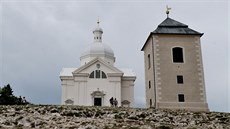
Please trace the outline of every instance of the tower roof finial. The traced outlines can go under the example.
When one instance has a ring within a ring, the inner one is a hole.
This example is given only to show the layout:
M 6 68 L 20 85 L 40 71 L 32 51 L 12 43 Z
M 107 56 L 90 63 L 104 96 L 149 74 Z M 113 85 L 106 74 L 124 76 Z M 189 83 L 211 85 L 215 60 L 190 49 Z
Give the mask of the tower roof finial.
M 100 20 L 99 19 L 99 15 L 97 21 L 98 26 L 99 26 Z
M 168 6 L 167 4 L 166 9 L 167 19 L 169 16 L 169 10 L 171 10 L 170 6 L 169 8 Z

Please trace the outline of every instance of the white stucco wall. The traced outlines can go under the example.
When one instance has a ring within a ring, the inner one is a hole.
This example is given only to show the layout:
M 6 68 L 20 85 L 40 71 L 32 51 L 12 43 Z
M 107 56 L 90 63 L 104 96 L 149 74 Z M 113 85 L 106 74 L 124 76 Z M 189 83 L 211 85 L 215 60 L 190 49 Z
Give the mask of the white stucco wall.
M 87 66 L 82 66 L 87 68 L 85 68 L 79 72 L 67 78 L 67 77 L 60 76 L 60 77 L 62 81 L 62 104 L 65 104 L 66 99 L 70 99 L 74 101 L 74 105 L 79 105 L 90 106 L 94 105 L 94 100 L 92 94 L 93 92 L 98 91 L 102 92 L 104 95 L 102 98 L 102 106 L 110 106 L 110 104 L 109 100 L 111 97 L 116 98 L 118 102 L 118 106 L 121 106 L 121 102 L 124 100 L 127 100 L 131 102 L 130 106 L 134 106 L 134 82 L 136 78 L 135 76 L 133 77 L 123 77 L 123 72 L 111 65 L 103 63 L 99 61 L 97 61 Z M 106 74 L 107 78 L 89 78 L 90 73 L 95 70 L 99 70 L 104 72 Z M 131 72 L 127 73 L 125 75 L 129 75 Z M 73 71 L 77 71 L 81 69 L 80 67 L 79 69 Z M 98 67 L 98 64 L 100 64 L 100 67 Z M 68 75 L 70 74 L 66 74 L 64 75 Z
M 86 64 L 92 60 L 98 57 L 99 57 L 104 60 L 108 63 L 112 65 L 114 65 L 115 61 L 115 57 L 107 57 L 103 55 L 98 54 L 96 55 L 88 55 L 80 58 L 81 67 L 82 66 Z
M 74 101 L 74 105 L 79 105 L 92 106 L 93 104 L 93 99 L 91 94 L 95 91 L 100 91 L 104 93 L 105 95 L 103 99 L 104 99 L 104 103 L 103 101 L 102 106 L 110 106 L 109 99 L 112 97 L 116 98 L 118 101 L 118 106 L 120 106 L 121 98 L 121 82 L 119 81 L 114 81 L 114 80 L 120 80 L 119 77 L 109 77 L 106 79 L 93 79 L 87 78 L 87 81 L 83 82 L 77 81 L 75 81 L 73 85 L 73 80 L 63 80 L 68 83 L 66 85 L 62 83 L 62 104 L 65 104 L 65 100 L 70 99 L 71 99 Z M 110 79 L 113 80 L 111 82 Z

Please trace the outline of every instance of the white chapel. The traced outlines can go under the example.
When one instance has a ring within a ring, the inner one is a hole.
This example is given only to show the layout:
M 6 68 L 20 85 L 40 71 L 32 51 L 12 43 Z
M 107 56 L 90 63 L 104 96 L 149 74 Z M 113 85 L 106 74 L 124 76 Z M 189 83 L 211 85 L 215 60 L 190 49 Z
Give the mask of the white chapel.
M 94 37 L 94 41 L 89 46 L 81 55 L 80 60 L 81 64 L 79 68 L 63 68 L 60 75 L 62 90 L 61 105 L 72 105 L 95 106 L 110 106 L 109 98 L 114 97 L 118 102 L 118 106 L 134 107 L 134 84 L 136 76 L 132 69 L 124 69 L 118 68 L 114 66 L 115 60 L 114 52 L 109 46 L 102 42 L 102 38 L 103 30 L 100 28 L 98 20 L 97 26 L 93 31 Z

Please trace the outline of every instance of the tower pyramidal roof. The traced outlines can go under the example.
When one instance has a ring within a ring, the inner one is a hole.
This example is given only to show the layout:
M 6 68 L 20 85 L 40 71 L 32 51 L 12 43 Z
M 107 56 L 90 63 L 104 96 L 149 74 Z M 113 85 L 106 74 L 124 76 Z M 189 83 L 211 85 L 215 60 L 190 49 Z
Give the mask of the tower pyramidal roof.
M 167 17 L 164 21 L 160 23 L 156 29 L 152 32 L 150 32 L 150 34 L 147 39 L 144 45 L 141 50 L 143 51 L 144 47 L 145 47 L 146 43 L 151 36 L 152 35 L 164 34 L 171 35 L 197 35 L 201 37 L 204 34 L 187 27 L 189 26 L 185 24 L 177 21 L 169 17 L 169 10 L 171 10 L 171 8 L 169 8 L 168 6 L 166 7 L 167 11 L 166 10 Z
M 188 25 L 182 23 L 168 17 L 162 22 L 162 23 L 158 25 L 157 29 L 152 32 L 152 34 L 180 34 L 184 35 L 182 34 L 191 35 L 198 35 L 202 36 L 204 34 L 202 33 L 201 33 L 189 28 Z
M 159 23 L 161 24 L 157 26 L 160 27 L 188 27 L 188 25 L 186 25 L 177 21 L 172 19 L 168 17 L 161 23 Z

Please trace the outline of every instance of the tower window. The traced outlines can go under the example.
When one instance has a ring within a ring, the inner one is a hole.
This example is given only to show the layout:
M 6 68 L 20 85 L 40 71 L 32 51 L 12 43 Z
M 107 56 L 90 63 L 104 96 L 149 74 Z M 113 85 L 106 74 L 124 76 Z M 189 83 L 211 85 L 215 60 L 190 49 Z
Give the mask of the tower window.
M 177 47 L 176 47 L 172 49 L 173 58 L 173 62 L 176 63 L 183 63 L 184 62 L 183 55 L 183 48 Z
M 185 102 L 184 94 L 178 94 L 178 101 L 181 102 Z
M 151 66 L 150 58 L 150 54 L 149 53 L 147 59 L 148 57 L 148 68 L 152 67 Z
M 151 87 L 151 81 L 149 81 L 149 90 Z
M 152 107 L 152 99 L 150 99 L 150 107 Z
M 183 79 L 183 76 L 181 75 L 177 75 L 177 84 L 183 84 L 184 83 Z

